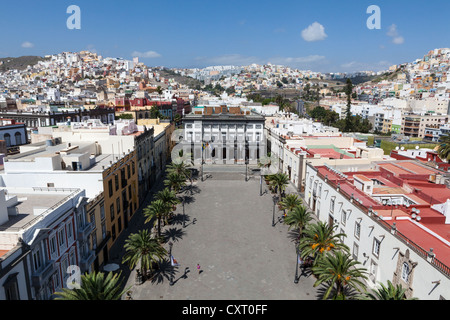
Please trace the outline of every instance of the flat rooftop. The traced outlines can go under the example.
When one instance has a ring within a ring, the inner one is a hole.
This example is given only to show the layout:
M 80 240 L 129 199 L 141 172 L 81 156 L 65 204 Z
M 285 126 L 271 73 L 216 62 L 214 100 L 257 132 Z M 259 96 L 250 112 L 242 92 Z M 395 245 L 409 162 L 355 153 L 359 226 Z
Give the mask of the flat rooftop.
M 44 211 L 57 204 L 69 196 L 71 194 L 67 192 L 44 194 L 40 193 L 36 194 L 30 193 L 16 193 L 7 191 L 9 196 L 17 196 L 18 203 L 14 206 L 17 213 L 16 215 L 9 215 L 9 220 L 0 226 L 0 231 L 17 231 L 25 227 L 29 224 L 31 225 L 33 221 L 41 215 Z M 35 215 L 33 210 L 37 210 L 40 214 Z

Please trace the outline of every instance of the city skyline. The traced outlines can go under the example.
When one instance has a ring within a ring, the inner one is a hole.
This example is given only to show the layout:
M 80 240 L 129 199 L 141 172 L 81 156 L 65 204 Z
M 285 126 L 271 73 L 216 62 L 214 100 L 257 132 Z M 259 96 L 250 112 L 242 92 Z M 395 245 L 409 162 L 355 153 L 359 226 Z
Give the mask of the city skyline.
M 0 13 L 2 30 L 6 30 L 0 52 L 1 57 L 54 54 L 59 52 L 89 50 L 105 56 L 129 59 L 136 57 L 149 66 L 163 66 L 171 68 L 201 68 L 213 65 L 241 65 L 274 63 L 300 69 L 321 72 L 336 72 L 377 71 L 386 70 L 391 65 L 409 62 L 422 57 L 430 50 L 447 47 L 449 35 L 438 31 L 446 29 L 445 13 L 450 5 L 433 1 L 427 3 L 432 7 L 435 2 L 443 9 L 429 12 L 404 0 L 391 3 L 384 1 L 371 2 L 367 1 L 336 3 L 329 1 L 317 3 L 286 1 L 276 3 L 272 1 L 221 2 L 189 1 L 120 3 L 116 2 L 89 2 L 81 0 L 75 2 L 39 3 L 24 1 L 4 4 L 4 10 Z M 81 30 L 69 30 L 65 23 L 71 15 L 66 12 L 69 5 L 78 5 L 81 11 Z M 370 29 L 366 25 L 371 15 L 367 10 L 373 4 L 380 8 L 381 29 Z M 20 7 L 20 20 L 28 23 L 17 23 L 18 16 L 10 12 L 17 12 Z

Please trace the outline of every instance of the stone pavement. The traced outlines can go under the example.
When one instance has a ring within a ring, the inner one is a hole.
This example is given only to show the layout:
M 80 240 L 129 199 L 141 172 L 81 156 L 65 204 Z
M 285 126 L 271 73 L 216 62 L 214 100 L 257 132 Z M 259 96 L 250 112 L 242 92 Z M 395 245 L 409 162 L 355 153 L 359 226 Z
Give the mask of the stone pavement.
M 199 178 L 194 184 L 193 194 L 185 204 L 186 224 L 185 229 L 182 222 L 183 214 L 182 204 L 178 205 L 174 223 L 164 227 L 162 232 L 165 237 L 173 243 L 172 254 L 180 265 L 172 269 L 168 260 L 163 263 L 154 278 L 139 285 L 135 283 L 135 269 L 128 276 L 127 287 L 131 287 L 133 300 L 316 300 L 316 290 L 313 286 L 314 280 L 313 276 L 301 275 L 298 283 L 294 284 L 296 261 L 294 235 L 278 219 L 281 215 L 277 208 L 275 212 L 276 225 L 272 228 L 273 203 L 271 195 L 267 193 L 259 196 L 259 176 L 249 176 L 249 181 L 245 182 L 245 170 L 242 172 L 214 172 L 202 183 Z M 201 273 L 196 270 L 197 263 L 201 266 Z M 288 188 L 287 193 L 295 191 Z M 166 242 L 165 247 L 170 250 Z M 171 278 L 174 283 L 170 285 Z

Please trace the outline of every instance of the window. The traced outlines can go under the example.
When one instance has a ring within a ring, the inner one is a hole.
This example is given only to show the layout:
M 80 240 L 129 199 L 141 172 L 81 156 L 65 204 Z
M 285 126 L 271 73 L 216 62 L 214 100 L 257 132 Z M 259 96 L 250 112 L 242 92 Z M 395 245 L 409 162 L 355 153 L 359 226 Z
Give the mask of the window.
M 112 229 L 111 227 L 112 233 L 112 240 L 114 241 L 116 238 L 116 234 L 115 225 L 112 225 Z
M 120 198 L 119 196 L 116 200 L 116 203 L 117 213 L 119 213 L 121 209 L 120 208 Z
M 11 137 L 9 133 L 7 133 L 4 135 L 4 139 L 6 143 L 6 147 L 11 147 Z
M 20 132 L 16 132 L 15 135 L 15 144 L 17 145 L 21 145 L 22 143 L 22 136 Z
M 94 250 L 97 248 L 97 240 L 96 231 L 94 231 L 91 235 L 91 245 L 92 243 L 91 247 L 93 251 Z
M 52 236 L 49 241 L 49 245 L 50 253 L 52 256 L 56 254 L 57 253 L 56 236 Z
M 100 210 L 101 221 L 102 220 L 106 219 L 105 218 L 105 212 L 104 205 L 101 205 Z
M 92 223 L 95 227 L 95 214 L 93 211 L 90 215 L 90 223 Z
M 352 254 L 355 261 L 356 260 L 358 259 L 359 245 L 356 243 L 354 243 L 353 246 L 353 250 Z
M 63 228 L 58 231 L 58 237 L 59 245 L 60 247 L 64 247 L 66 243 L 65 232 L 64 228 Z
M 377 258 L 379 257 L 381 241 L 375 238 L 374 237 L 372 252 Z
M 342 210 L 341 219 L 342 226 L 343 224 L 345 227 L 346 223 L 347 217 L 347 212 L 346 210 Z
M 105 222 L 102 222 L 102 227 L 101 225 L 102 231 L 102 240 L 106 238 L 106 226 Z
M 113 194 L 113 192 L 112 179 L 108 181 L 109 196 L 110 198 Z
M 410 268 L 409 264 L 405 262 L 402 267 L 402 272 L 401 277 L 403 281 L 408 282 L 409 280 Z
M 50 188 L 54 188 L 54 183 L 47 183 L 47 187 Z
M 361 223 L 359 222 L 355 222 L 355 226 L 354 233 L 355 238 L 359 240 L 360 238 L 361 227 Z
M 135 163 L 136 162 L 132 161 L 132 173 L 134 176 L 135 172 Z
M 376 278 L 378 265 L 377 264 L 375 261 L 371 260 L 371 261 L 369 269 L 369 277 L 374 283 Z
M 114 204 L 111 204 L 110 209 L 110 216 L 111 222 L 114 218 Z
M 17 279 L 17 274 L 11 274 L 6 281 L 3 286 L 4 286 L 5 294 L 5 300 L 20 300 L 19 292 L 18 288 Z
M 68 240 L 71 241 L 73 240 L 73 228 L 71 220 L 67 225 L 67 230 Z
M 70 258 L 70 265 L 76 265 L 76 261 L 75 252 L 73 249 L 70 253 L 69 260 Z
M 330 211 L 333 212 L 334 212 L 335 201 L 335 197 L 332 197 L 330 200 Z
M 59 269 L 60 268 L 56 268 L 56 271 L 54 275 L 53 276 L 53 281 L 54 287 L 55 289 L 59 289 L 61 286 L 61 273 Z
M 33 265 L 34 271 L 38 271 L 40 269 L 41 265 L 41 255 L 40 250 L 38 247 L 33 253 L 32 258 L 33 256 Z
M 117 174 L 116 174 L 114 178 L 115 182 L 115 190 L 117 191 L 119 188 L 119 178 Z M 111 194 L 110 195 L 111 197 Z
M 67 281 L 66 281 L 69 276 L 69 273 L 67 271 L 69 265 L 68 262 L 67 256 L 62 260 L 61 267 L 61 272 L 63 273 L 64 283 L 67 283 Z

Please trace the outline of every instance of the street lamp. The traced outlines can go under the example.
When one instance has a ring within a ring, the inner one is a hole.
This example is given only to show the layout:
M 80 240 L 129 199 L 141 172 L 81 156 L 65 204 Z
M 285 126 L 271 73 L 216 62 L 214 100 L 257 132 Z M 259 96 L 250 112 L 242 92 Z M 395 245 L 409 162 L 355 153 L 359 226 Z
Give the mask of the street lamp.
M 185 223 L 186 219 L 185 212 L 185 197 L 184 195 L 182 199 L 183 215 L 183 228 L 185 228 Z
M 278 196 L 274 195 L 273 198 L 273 214 L 272 227 L 275 227 L 275 207 L 278 200 Z
M 248 165 L 249 161 L 247 158 L 245 161 L 246 169 L 246 173 L 245 180 L 247 183 L 248 179 Z
M 172 261 L 172 248 L 173 244 L 170 240 L 169 243 L 168 242 L 170 248 L 169 251 L 170 261 Z M 173 286 L 174 282 L 173 281 L 173 274 L 171 274 L 170 281 L 170 286 Z
M 262 179 L 263 175 L 262 177 L 262 171 L 260 171 L 260 196 L 262 196 Z
M 299 282 L 298 271 L 299 266 L 300 252 L 297 246 L 297 242 L 296 245 L 296 251 L 297 255 L 296 260 L 296 270 L 294 283 L 297 284 Z

